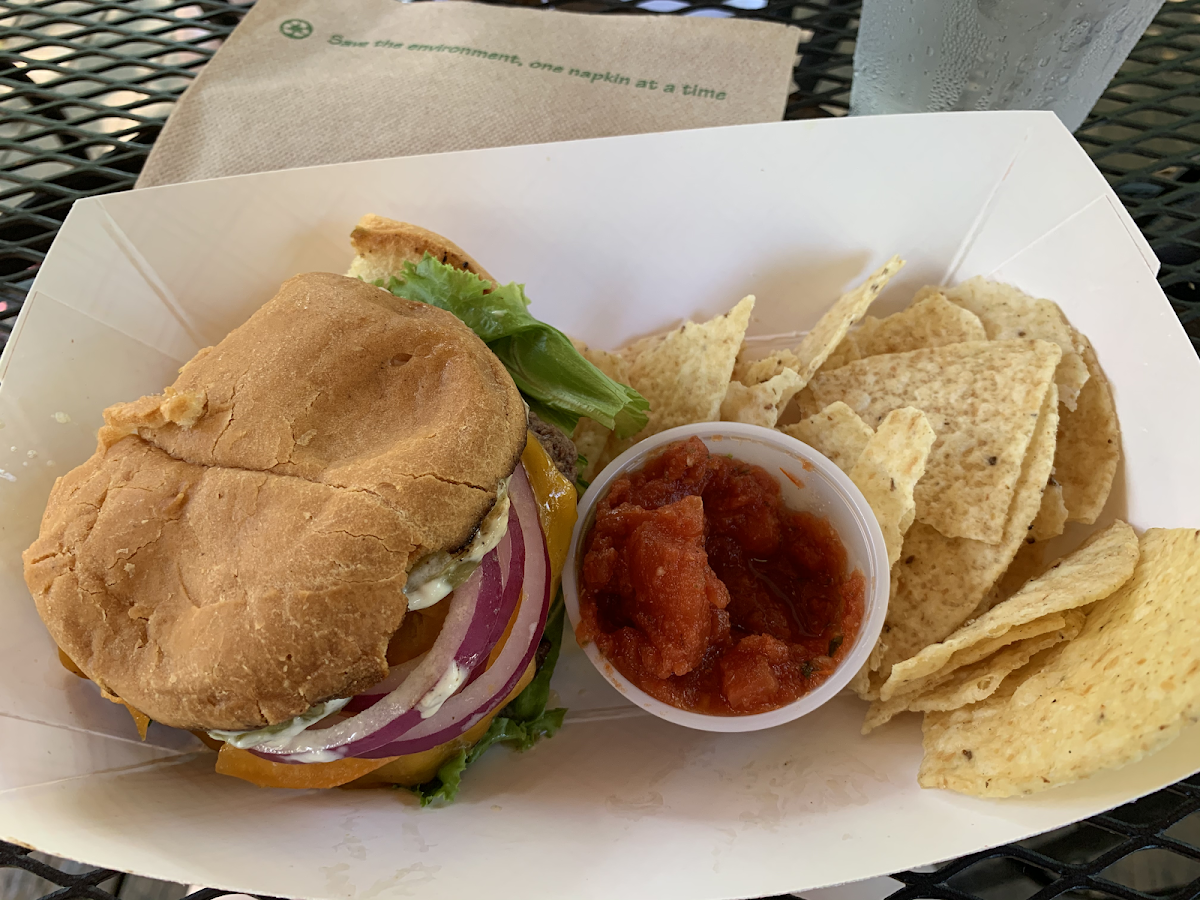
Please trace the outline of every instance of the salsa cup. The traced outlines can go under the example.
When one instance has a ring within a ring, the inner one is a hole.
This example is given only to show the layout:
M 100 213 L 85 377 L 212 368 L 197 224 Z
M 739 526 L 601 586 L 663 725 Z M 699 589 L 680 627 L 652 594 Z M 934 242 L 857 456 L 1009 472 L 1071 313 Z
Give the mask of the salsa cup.
M 612 462 L 582 495 L 562 581 L 566 608 L 573 630 L 580 626 L 579 595 L 584 542 L 594 522 L 596 506 L 618 476 L 638 468 L 671 443 L 698 436 L 710 450 L 765 469 L 779 480 L 785 505 L 791 509 L 810 512 L 830 521 L 845 547 L 850 570 L 860 569 L 866 579 L 864 619 L 852 647 L 832 674 L 814 690 L 777 709 L 755 714 L 724 716 L 685 711 L 651 697 L 623 676 L 593 642 L 579 643 L 587 656 L 607 681 L 633 703 L 662 719 L 694 729 L 717 732 L 742 732 L 760 730 L 790 722 L 822 706 L 844 688 L 866 662 L 880 634 L 887 610 L 890 582 L 886 551 L 881 529 L 865 498 L 847 476 L 823 455 L 795 438 L 768 428 L 737 423 L 709 422 L 672 428 L 639 442 Z

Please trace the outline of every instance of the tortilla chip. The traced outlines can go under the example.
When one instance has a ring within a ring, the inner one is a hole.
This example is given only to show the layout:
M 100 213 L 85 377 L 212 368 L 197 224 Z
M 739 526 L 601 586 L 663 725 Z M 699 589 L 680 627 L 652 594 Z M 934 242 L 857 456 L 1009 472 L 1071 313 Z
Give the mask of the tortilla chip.
M 877 728 L 888 723 L 897 715 L 909 711 L 907 707 L 903 702 L 897 701 L 882 702 L 873 698 L 861 727 L 861 735 L 867 735 Z
M 969 666 L 964 666 L 949 674 L 937 686 L 910 698 L 909 708 L 915 711 L 948 711 L 982 700 L 994 693 L 1005 677 L 1023 667 L 1038 653 L 1058 643 L 1072 639 L 1080 633 L 1087 617 L 1081 610 L 1068 610 L 1061 614 L 1065 620 L 1064 626 L 1039 636 L 1012 642 L 988 657 Z
M 863 700 L 876 700 L 878 696 L 878 685 L 872 682 L 872 673 L 877 672 L 888 647 L 882 638 L 877 640 L 869 656 L 868 660 L 846 686 Z M 893 593 L 895 582 L 893 577 L 892 584 Z
M 579 474 L 584 481 L 591 482 L 600 471 L 600 460 L 612 430 L 587 417 L 580 419 L 572 435 L 572 439 L 577 451 L 587 462 Z M 589 347 L 581 341 L 573 340 L 572 342 L 580 353 L 607 376 L 620 383 L 628 383 L 628 366 L 619 354 Z
M 953 711 L 927 713 L 924 725 L 924 754 L 918 783 L 977 796 L 1000 797 L 1032 793 L 1138 760 L 1173 740 L 1186 725 L 1200 722 L 1200 529 L 1151 529 L 1142 536 L 1140 560 L 1131 579 L 1091 610 L 1080 636 L 1047 651 L 1006 681 L 1003 689 L 982 702 Z
M 1082 357 L 1091 376 L 1080 392 L 1075 410 L 1064 413 L 1060 422 L 1059 447 L 1055 462 L 1055 478 L 1061 485 L 1069 520 L 1091 524 L 1095 522 L 1107 502 L 1120 457 L 1120 430 L 1110 385 L 1100 367 L 1093 349 L 1085 337 L 1078 335 L 1082 348 Z
M 807 386 L 797 393 L 792 404 L 798 414 L 800 419 L 808 418 L 814 416 L 821 411 L 822 407 L 817 404 L 810 389 Z
M 892 695 L 888 702 L 917 696 L 943 683 L 956 671 L 986 659 L 1010 644 L 1020 641 L 1032 639 L 1068 627 L 1067 613 L 1053 613 L 1015 627 L 996 637 L 986 639 L 955 652 L 944 666 L 931 674 L 906 683 L 901 690 Z
M 982 700 L 994 693 L 1008 675 L 1026 665 L 1034 655 L 1060 642 L 1074 638 L 1082 628 L 1086 617 L 1081 611 L 1073 610 L 1063 614 L 1054 614 L 1045 619 L 1063 622 L 1060 626 L 1050 628 L 1043 634 L 1015 641 L 1001 647 L 994 653 L 974 663 L 960 667 L 923 685 L 923 690 L 900 694 L 887 701 L 875 701 L 869 709 L 861 733 L 866 734 L 889 721 L 900 712 L 948 711 Z
M 620 353 L 591 347 L 582 341 L 575 339 L 571 339 L 574 347 L 582 356 L 598 368 L 602 373 L 611 378 L 622 383 L 627 383 L 628 373 L 628 366 Z
M 989 339 L 983 324 L 975 314 L 950 302 L 940 292 L 913 301 L 907 309 L 883 319 L 867 316 L 853 335 L 863 357 Z
M 1055 376 L 1056 383 L 1059 387 L 1060 401 L 1070 410 L 1075 410 L 1080 390 L 1089 378 L 1089 371 L 1077 349 L 1074 332 L 1057 304 L 1047 299 L 1036 299 L 1007 284 L 987 281 L 981 277 L 975 277 L 952 288 L 941 288 L 948 299 L 977 315 L 991 340 L 1006 340 L 1022 338 L 1041 339 L 1055 343 L 1061 348 L 1062 358 Z
M 799 375 L 791 369 L 785 369 L 767 381 L 749 387 L 737 381 L 730 382 L 720 409 L 721 420 L 753 424 L 771 428 L 775 427 L 781 413 L 792 398 L 803 386 Z
M 1026 538 L 1008 568 L 968 618 L 968 621 L 978 618 L 989 610 L 1018 592 L 1029 579 L 1042 574 L 1048 567 L 1048 562 L 1045 556 L 1045 543 Z
M 889 568 L 896 563 L 901 551 L 903 539 L 915 516 L 914 487 L 923 474 L 935 435 L 925 415 L 919 410 L 910 407 L 890 412 L 865 446 L 849 475 L 866 499 L 882 530 L 887 550 Z
M 933 292 L 915 300 L 907 309 L 882 319 L 867 316 L 857 328 L 849 333 L 822 367 L 822 371 L 829 371 L 858 359 L 871 356 L 944 346 L 948 344 L 987 340 L 988 336 L 978 317 L 968 310 L 950 302 L 939 292 Z
M 583 464 L 582 468 L 577 473 L 584 482 L 591 482 L 599 472 L 599 463 L 609 437 L 611 430 L 588 418 L 581 418 L 572 434 L 572 441 Z
M 870 691 L 870 676 L 871 670 L 869 662 L 864 664 L 848 683 L 847 688 L 863 699 L 867 699 L 867 695 Z
M 893 665 L 914 656 L 952 634 L 968 617 L 1013 560 L 1040 505 L 1041 492 L 1047 480 L 1054 451 L 1058 414 L 1057 391 L 1051 383 L 1018 482 L 1001 542 L 993 544 L 945 536 L 924 523 L 914 523 L 906 536 L 899 561 L 893 571 L 896 580 L 882 634 L 888 645 L 876 684 L 888 681 Z
M 590 458 L 588 467 L 593 473 L 593 478 L 597 476 L 616 458 L 634 443 L 634 438 L 618 439 L 614 433 L 610 433 L 593 470 Z
M 870 661 L 866 661 L 846 686 L 847 689 L 852 691 L 864 700 L 870 700 L 871 696 L 871 674 L 872 670 Z
M 818 375 L 808 386 L 822 407 L 841 399 L 873 428 L 892 410 L 910 405 L 925 412 L 937 435 L 924 475 L 916 487 L 917 519 L 948 537 L 1000 543 L 1023 461 L 1061 353 L 1057 346 L 1047 341 L 964 342 L 937 348 L 870 357 Z M 1038 488 L 1038 498 L 1049 475 L 1048 470 Z
M 1030 581 L 1017 593 L 939 643 L 927 647 L 912 658 L 896 664 L 880 692 L 881 699 L 886 700 L 904 689 L 905 685 L 941 670 L 955 652 L 989 639 L 1001 636 L 1012 628 L 1051 614 L 1085 606 L 1109 596 L 1130 578 L 1138 561 L 1138 543 L 1133 528 L 1118 520 L 1108 528 L 1094 535 L 1079 549 L 1055 563 L 1042 575 Z
M 787 434 L 810 446 L 826 457 L 844 472 L 849 473 L 859 458 L 874 433 L 872 429 L 844 403 L 839 401 L 830 405 L 818 413 L 782 429 Z
M 817 372 L 829 371 L 840 367 L 863 357 L 864 355 L 859 349 L 853 332 L 846 335 L 820 367 Z
M 728 387 L 733 367 L 755 302 L 749 295 L 727 313 L 700 324 L 689 322 L 669 333 L 642 340 L 619 354 L 628 366 L 628 383 L 642 394 L 650 403 L 647 426 L 632 439 L 630 444 L 664 430 L 680 425 L 719 420 L 720 408 Z
M 754 362 L 739 361 L 734 377 L 743 384 L 752 385 L 768 381 L 786 368 L 793 369 L 801 378 L 802 386 L 808 382 L 846 335 L 850 327 L 860 320 L 872 302 L 877 298 L 893 275 L 905 264 L 899 256 L 894 256 L 853 290 L 841 296 L 821 318 L 794 351 L 782 350 Z
M 1044 541 L 1062 534 L 1067 520 L 1068 511 L 1064 502 L 1062 487 L 1052 475 L 1042 496 L 1041 508 L 1030 526 L 1028 537 L 1034 541 Z

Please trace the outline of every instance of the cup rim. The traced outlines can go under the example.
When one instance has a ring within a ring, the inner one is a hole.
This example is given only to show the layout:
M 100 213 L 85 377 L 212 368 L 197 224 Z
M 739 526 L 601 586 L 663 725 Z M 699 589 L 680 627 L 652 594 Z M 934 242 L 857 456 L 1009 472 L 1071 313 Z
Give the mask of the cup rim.
M 574 633 L 580 625 L 578 571 L 581 545 L 594 520 L 595 507 L 617 477 L 636 467 L 665 445 L 692 437 L 756 441 L 787 453 L 805 466 L 807 475 L 820 474 L 835 490 L 830 493 L 849 510 L 858 527 L 865 547 L 864 573 L 868 581 L 863 620 L 851 651 L 829 677 L 815 689 L 781 707 L 761 713 L 735 716 L 719 716 L 682 710 L 654 698 L 628 680 L 600 651 L 595 642 L 578 643 L 603 678 L 635 705 L 661 718 L 692 729 L 714 732 L 743 732 L 760 730 L 793 721 L 822 706 L 843 690 L 868 660 L 882 630 L 888 606 L 890 583 L 886 549 L 882 531 L 864 496 L 845 473 L 818 451 L 788 434 L 764 426 L 726 422 L 705 422 L 668 429 L 639 442 L 615 458 L 581 496 L 562 579 L 565 607 Z

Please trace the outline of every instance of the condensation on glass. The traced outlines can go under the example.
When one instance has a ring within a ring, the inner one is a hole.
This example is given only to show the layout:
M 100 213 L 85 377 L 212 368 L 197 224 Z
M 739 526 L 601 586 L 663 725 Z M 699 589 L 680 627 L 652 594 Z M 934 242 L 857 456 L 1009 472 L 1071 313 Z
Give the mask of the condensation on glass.
M 1163 4 L 1163 0 L 864 0 L 854 62 L 854 77 L 850 102 L 852 114 L 877 114 L 956 110 L 1039 109 L 1054 111 L 1071 131 L 1079 127 L 1116 71 Z

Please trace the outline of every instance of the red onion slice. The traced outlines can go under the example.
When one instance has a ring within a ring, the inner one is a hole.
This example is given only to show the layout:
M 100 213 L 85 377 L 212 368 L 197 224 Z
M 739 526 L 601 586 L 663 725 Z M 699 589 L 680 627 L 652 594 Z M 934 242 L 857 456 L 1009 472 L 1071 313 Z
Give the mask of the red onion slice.
M 248 749 L 267 760 L 290 763 L 325 762 L 360 754 L 387 742 L 435 714 L 447 698 L 459 690 L 472 670 L 488 655 L 513 612 L 519 595 L 519 578 L 502 579 L 498 548 L 486 555 L 477 570 L 448 597 L 450 608 L 439 636 L 422 660 L 398 686 L 357 714 L 324 728 L 311 728 L 284 739 L 269 740 Z M 525 556 L 520 516 L 510 507 L 506 542 L 511 548 L 509 573 L 516 567 L 524 568 Z M 523 469 L 519 466 L 513 477 L 525 478 Z M 512 591 L 505 590 L 505 581 L 514 583 Z
M 523 534 L 533 536 L 525 557 L 524 575 L 521 581 L 524 597 L 508 640 L 492 667 L 442 705 L 437 714 L 412 726 L 387 743 L 355 753 L 362 758 L 379 758 L 416 753 L 450 741 L 468 730 L 502 703 L 518 682 L 534 656 L 543 632 L 550 603 L 550 566 L 547 546 L 540 525 L 536 500 L 523 469 L 519 468 L 510 484 L 510 497 Z
M 500 607 L 515 611 L 520 591 L 522 564 L 524 556 L 522 535 L 519 528 L 514 528 L 517 519 L 510 507 L 508 524 L 504 536 L 494 550 L 502 575 L 502 585 L 504 593 L 500 600 Z M 414 669 L 416 660 L 422 660 L 428 654 L 422 654 L 414 660 L 410 660 L 391 668 L 387 678 L 363 692 L 354 696 L 343 709 L 342 713 L 358 713 L 370 708 L 400 686 Z M 508 621 L 497 616 L 493 629 L 486 639 L 487 652 L 476 664 L 469 677 L 468 682 L 473 681 L 484 669 L 487 654 L 499 639 Z
M 522 596 L 534 599 L 522 602 L 509 639 L 493 667 L 484 672 L 484 657 L 480 657 L 479 667 L 463 685 L 462 694 L 445 698 L 431 714 L 422 714 L 420 709 L 410 710 L 355 745 L 352 754 L 358 758 L 381 758 L 415 751 L 394 752 L 391 748 L 417 729 L 423 736 L 433 730 L 443 738 L 430 744 L 427 736 L 420 739 L 424 745 L 435 746 L 460 735 L 498 705 L 516 684 L 536 649 L 548 607 L 549 570 L 548 553 L 538 517 L 536 501 L 523 468 L 519 467 L 510 482 L 511 513 L 509 527 L 512 534 L 512 573 L 505 586 L 506 615 L 495 618 L 488 653 L 506 629 L 514 608 Z M 446 713 L 445 705 L 452 703 L 455 710 L 462 707 L 461 695 L 470 695 L 472 705 L 465 716 Z M 507 677 L 508 669 L 519 655 L 524 655 L 526 662 Z M 532 640 L 521 636 L 533 618 Z M 526 549 L 525 537 L 531 533 L 536 543 Z M 491 687 L 477 687 L 479 681 Z M 494 687 L 500 677 L 499 688 Z
M 347 714 L 357 713 L 369 708 L 399 687 L 424 660 L 428 654 L 428 650 L 411 659 L 391 667 L 386 678 L 366 691 L 353 696 L 341 712 Z
M 516 613 L 521 596 L 526 553 L 524 541 L 524 531 L 520 526 L 516 513 L 511 513 L 512 526 L 506 536 L 511 536 L 511 540 L 506 540 L 504 546 L 497 547 L 502 570 L 506 573 L 504 579 L 504 594 L 502 605 L 511 611 L 508 618 L 497 617 L 488 640 L 489 645 L 488 654 L 481 658 L 469 675 L 466 684 L 472 684 L 487 668 L 487 657 L 503 635 L 509 622 Z

